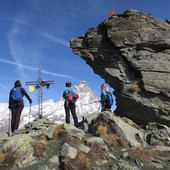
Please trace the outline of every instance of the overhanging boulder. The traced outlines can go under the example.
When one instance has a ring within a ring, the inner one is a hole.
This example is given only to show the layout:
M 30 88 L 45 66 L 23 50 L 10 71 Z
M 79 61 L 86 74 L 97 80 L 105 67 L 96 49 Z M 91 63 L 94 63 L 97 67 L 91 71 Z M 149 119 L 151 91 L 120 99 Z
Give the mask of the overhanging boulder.
M 149 122 L 158 122 L 170 126 L 170 25 L 166 22 L 153 17 L 149 14 L 145 14 L 135 10 L 129 10 L 111 17 L 100 24 L 95 28 L 89 28 L 86 34 L 70 40 L 70 46 L 75 54 L 79 55 L 83 59 L 93 68 L 94 72 L 104 78 L 109 85 L 115 89 L 116 102 L 117 106 L 115 113 L 119 115 L 128 117 L 138 124 L 146 125 Z

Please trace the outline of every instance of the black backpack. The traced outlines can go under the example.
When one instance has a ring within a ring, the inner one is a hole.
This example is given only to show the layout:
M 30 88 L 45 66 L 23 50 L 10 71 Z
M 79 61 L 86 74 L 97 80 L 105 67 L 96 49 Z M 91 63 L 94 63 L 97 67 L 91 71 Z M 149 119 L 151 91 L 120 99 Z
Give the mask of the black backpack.
M 111 92 L 106 92 L 106 105 L 109 106 L 113 105 L 113 97 Z

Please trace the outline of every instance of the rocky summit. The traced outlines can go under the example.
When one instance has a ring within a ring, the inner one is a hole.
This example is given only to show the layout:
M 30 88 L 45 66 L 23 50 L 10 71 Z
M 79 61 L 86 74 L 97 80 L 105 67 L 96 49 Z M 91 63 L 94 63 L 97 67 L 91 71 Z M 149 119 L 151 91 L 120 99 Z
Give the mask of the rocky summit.
M 97 112 L 85 116 L 79 124 L 78 128 L 70 124 L 57 124 L 44 118 L 35 120 L 25 125 L 25 127 L 18 132 L 14 133 L 9 136 L 5 133 L 0 133 L 0 170 L 151 170 L 160 169 L 167 170 L 170 165 L 170 128 L 164 125 L 156 123 L 150 123 L 145 130 L 137 125 L 129 119 L 116 116 L 113 112 L 107 111 L 101 113 Z
M 129 10 L 122 13 L 111 16 L 104 21 L 95 28 L 89 28 L 86 34 L 70 40 L 70 46 L 75 54 L 79 55 L 83 59 L 93 68 L 94 72 L 102 77 L 110 86 L 114 88 L 114 94 L 116 98 L 117 108 L 115 113 L 119 115 L 128 117 L 137 123 L 145 126 L 150 122 L 158 122 L 170 126 L 170 27 L 169 20 L 163 21 L 148 14 L 145 14 L 136 10 Z

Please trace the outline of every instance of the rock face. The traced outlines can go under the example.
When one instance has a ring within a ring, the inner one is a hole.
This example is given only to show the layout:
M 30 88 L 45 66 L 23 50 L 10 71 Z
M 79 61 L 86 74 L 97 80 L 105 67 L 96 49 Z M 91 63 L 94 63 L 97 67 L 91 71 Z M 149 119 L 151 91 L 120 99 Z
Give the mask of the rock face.
M 116 114 L 128 117 L 139 124 L 145 125 L 149 122 L 156 121 L 170 126 L 170 25 L 166 22 L 153 17 L 149 14 L 145 14 L 135 10 L 128 10 L 123 13 L 112 16 L 100 24 L 95 28 L 89 28 L 86 34 L 70 40 L 70 46 L 75 54 L 79 55 L 83 59 L 93 68 L 94 72 L 104 78 L 109 85 L 115 89 L 114 95 L 116 96 L 116 101 L 117 105 Z

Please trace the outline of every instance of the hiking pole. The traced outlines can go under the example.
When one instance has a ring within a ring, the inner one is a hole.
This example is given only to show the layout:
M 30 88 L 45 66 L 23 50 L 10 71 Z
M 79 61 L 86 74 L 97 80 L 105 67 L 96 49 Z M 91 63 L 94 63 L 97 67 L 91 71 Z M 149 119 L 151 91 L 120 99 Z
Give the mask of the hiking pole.
M 8 132 L 9 137 L 11 137 L 11 110 L 9 108 L 9 119 Z
M 97 111 L 98 113 L 101 109 L 102 107 L 101 100 L 100 103 L 101 104 L 98 110 Z
M 101 110 L 102 107 L 101 105 L 97 111 L 98 113 L 100 109 Z
M 85 104 L 81 104 L 81 106 L 83 106 L 96 103 L 100 102 L 100 100 L 97 100 L 97 101 L 90 103 Z
M 30 120 L 31 108 L 31 104 L 30 102 L 29 114 L 29 122 L 30 124 Z

